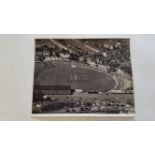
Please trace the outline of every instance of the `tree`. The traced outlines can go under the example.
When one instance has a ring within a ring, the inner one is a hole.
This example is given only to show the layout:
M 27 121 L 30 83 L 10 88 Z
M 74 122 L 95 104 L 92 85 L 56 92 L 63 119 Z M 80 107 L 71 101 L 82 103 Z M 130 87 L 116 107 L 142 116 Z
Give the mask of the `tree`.
M 55 56 L 58 57 L 60 57 L 60 55 L 58 51 L 56 53 L 55 51 Z
M 71 53 L 70 56 L 70 60 L 73 60 L 78 61 L 79 59 L 79 55 L 77 54 Z
M 43 102 L 43 94 L 41 90 L 35 90 L 33 96 L 33 102 L 38 102 L 39 101 Z

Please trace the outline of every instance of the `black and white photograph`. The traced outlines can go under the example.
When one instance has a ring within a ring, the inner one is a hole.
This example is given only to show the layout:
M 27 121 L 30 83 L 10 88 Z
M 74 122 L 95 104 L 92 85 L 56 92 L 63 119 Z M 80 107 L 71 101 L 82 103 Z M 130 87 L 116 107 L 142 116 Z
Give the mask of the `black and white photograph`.
M 17 0 L 11 1 L 6 0 L 0 2 L 0 15 L 1 17 L 0 34 L 0 138 L 1 154 L 8 155 L 12 154 L 19 155 L 34 155 L 47 155 L 51 154 L 56 155 L 100 155 L 104 154 L 111 155 L 138 154 L 142 155 L 146 154 L 150 155 L 155 154 L 154 144 L 155 134 L 155 38 L 154 1 L 149 1 L 97 0 L 86 1 L 80 0 L 75 1 L 71 0 L 56 0 L 36 1 L 32 0 L 24 1 Z
M 130 56 L 130 39 L 122 39 L 117 39 L 35 39 L 35 69 L 34 76 L 33 99 L 32 114 L 64 114 L 68 113 L 73 114 L 87 114 L 91 113 L 96 114 L 134 114 L 134 100 L 133 89 L 132 70 Z

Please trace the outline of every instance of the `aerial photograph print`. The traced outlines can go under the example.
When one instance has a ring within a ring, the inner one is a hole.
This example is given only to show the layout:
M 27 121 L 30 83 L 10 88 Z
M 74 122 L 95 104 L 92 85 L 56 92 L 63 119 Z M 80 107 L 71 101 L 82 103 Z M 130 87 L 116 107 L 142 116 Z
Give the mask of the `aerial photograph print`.
M 35 59 L 34 74 L 33 93 L 32 114 L 56 114 L 54 115 L 63 114 L 81 114 L 79 115 L 88 114 L 101 114 L 106 115 L 115 114 L 134 114 L 135 112 L 134 94 L 132 73 L 132 69 L 130 53 L 130 38 L 102 38 L 62 39 L 55 39 L 49 38 L 41 39 L 37 38 L 35 41 Z

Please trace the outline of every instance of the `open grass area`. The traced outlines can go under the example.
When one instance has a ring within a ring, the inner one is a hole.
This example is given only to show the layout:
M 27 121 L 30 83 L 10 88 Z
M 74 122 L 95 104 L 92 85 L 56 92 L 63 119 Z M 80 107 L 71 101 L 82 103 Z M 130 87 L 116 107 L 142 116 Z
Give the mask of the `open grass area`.
M 81 89 L 85 91 L 98 91 L 105 92 L 111 89 L 115 86 L 115 80 L 109 75 L 103 72 L 99 72 L 88 68 L 83 68 L 77 64 L 73 65 L 73 63 L 54 62 L 56 63 L 52 64 L 43 64 L 45 65 L 36 64 L 36 72 L 40 72 L 39 73 L 35 79 L 39 85 L 70 85 L 72 89 Z M 42 67 L 42 71 L 40 71 L 41 70 Z

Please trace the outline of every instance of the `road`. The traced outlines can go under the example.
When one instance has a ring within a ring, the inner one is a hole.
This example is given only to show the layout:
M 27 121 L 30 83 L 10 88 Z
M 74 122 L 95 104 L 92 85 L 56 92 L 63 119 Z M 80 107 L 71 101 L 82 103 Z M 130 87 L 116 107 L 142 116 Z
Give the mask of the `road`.
M 98 53 L 99 51 L 99 50 L 95 48 L 90 46 L 91 45 L 82 44 L 81 46 L 83 46 L 87 49 L 93 52 Z M 80 41 L 76 40 L 74 41 L 76 42 L 80 45 L 82 43 Z
M 67 50 L 71 53 L 74 52 L 72 50 L 58 42 L 52 39 L 50 39 L 51 42 L 61 48 Z

